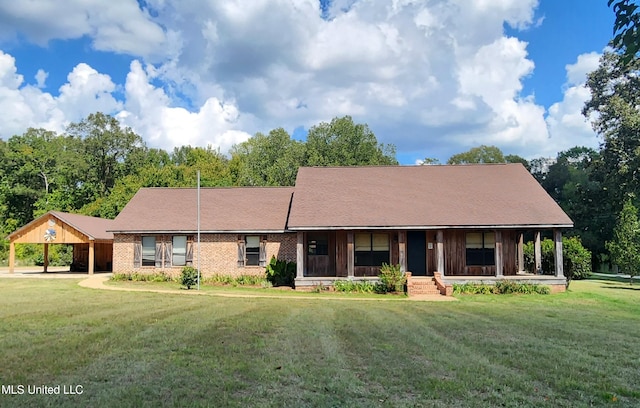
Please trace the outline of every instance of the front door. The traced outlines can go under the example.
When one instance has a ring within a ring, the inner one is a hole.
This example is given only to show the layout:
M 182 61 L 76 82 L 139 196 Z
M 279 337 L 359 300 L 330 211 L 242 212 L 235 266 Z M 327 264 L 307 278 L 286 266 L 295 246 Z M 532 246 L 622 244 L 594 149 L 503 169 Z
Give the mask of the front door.
M 315 277 L 323 277 L 330 276 L 329 270 L 330 266 L 329 235 L 327 232 L 309 232 L 307 235 L 307 261 L 306 276 Z
M 423 231 L 407 231 L 407 265 L 408 271 L 412 273 L 412 276 L 427 276 L 427 263 L 426 240 L 426 233 Z

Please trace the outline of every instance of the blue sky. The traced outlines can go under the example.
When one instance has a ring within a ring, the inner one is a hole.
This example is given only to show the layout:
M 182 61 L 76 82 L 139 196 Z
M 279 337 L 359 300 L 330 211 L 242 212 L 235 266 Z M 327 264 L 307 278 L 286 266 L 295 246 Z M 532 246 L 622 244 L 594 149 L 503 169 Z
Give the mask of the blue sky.
M 149 146 L 169 149 L 182 144 L 218 146 L 223 152 L 254 134 L 281 127 L 300 138 L 309 127 L 337 116 L 350 115 L 360 123 L 367 123 L 382 142 L 396 144 L 400 162 L 411 165 L 423 157 L 434 157 L 444 161 L 450 156 L 481 144 L 497 145 L 504 151 L 529 158 L 555 156 L 557 152 L 577 145 L 598 146 L 599 140 L 579 112 L 589 93 L 583 86 L 586 73 L 593 70 L 612 33 L 613 13 L 606 7 L 606 0 L 510 0 L 492 1 L 442 0 L 333 0 L 271 0 L 210 2 L 182 2 L 178 0 L 124 0 L 116 7 L 104 1 L 92 5 L 80 0 L 41 0 L 28 3 L 4 2 L 0 6 L 0 107 L 5 114 L 0 121 L 0 139 L 23 133 L 29 127 L 44 127 L 61 133 L 66 125 L 99 110 L 111 113 L 142 136 Z

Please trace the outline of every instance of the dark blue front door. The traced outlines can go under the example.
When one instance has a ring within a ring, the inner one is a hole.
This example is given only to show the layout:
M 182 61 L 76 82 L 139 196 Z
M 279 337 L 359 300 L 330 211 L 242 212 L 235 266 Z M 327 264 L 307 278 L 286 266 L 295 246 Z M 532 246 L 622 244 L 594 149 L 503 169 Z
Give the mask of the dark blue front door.
M 412 273 L 412 276 L 427 276 L 426 236 L 425 231 L 407 231 L 407 265 L 408 271 Z

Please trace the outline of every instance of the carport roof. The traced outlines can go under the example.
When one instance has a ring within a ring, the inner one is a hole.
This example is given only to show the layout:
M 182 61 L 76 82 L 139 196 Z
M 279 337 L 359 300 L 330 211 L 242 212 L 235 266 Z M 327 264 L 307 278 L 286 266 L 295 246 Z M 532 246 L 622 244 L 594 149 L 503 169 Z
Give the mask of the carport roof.
M 27 231 L 33 226 L 53 216 L 60 221 L 70 226 L 88 238 L 88 240 L 113 240 L 113 234 L 109 230 L 114 220 L 56 211 L 51 211 L 39 217 L 10 234 L 8 237 L 10 241 L 19 238 L 23 233 Z

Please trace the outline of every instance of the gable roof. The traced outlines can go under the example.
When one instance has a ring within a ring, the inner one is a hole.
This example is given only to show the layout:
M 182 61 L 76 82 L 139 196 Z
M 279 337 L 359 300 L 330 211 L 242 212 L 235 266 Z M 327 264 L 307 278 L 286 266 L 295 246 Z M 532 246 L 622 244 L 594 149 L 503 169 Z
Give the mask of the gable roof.
M 113 220 L 63 212 L 55 211 L 51 211 L 39 217 L 10 234 L 8 238 L 12 240 L 18 237 L 33 226 L 52 216 L 75 229 L 79 232 L 84 235 L 90 240 L 113 240 L 113 233 L 108 231 L 112 226 Z
M 228 188 L 201 188 L 200 227 L 201 232 L 281 232 L 285 230 L 293 189 L 292 187 L 232 187 Z M 116 218 L 111 230 L 115 232 L 163 232 L 172 233 L 176 232 L 193 233 L 197 231 L 197 188 L 141 188 Z
M 410 228 L 519 227 L 535 226 L 558 227 L 571 227 L 574 223 L 521 164 L 473 165 L 300 168 L 296 179 L 295 196 L 291 208 L 288 227 L 292 230 L 321 229 Z

